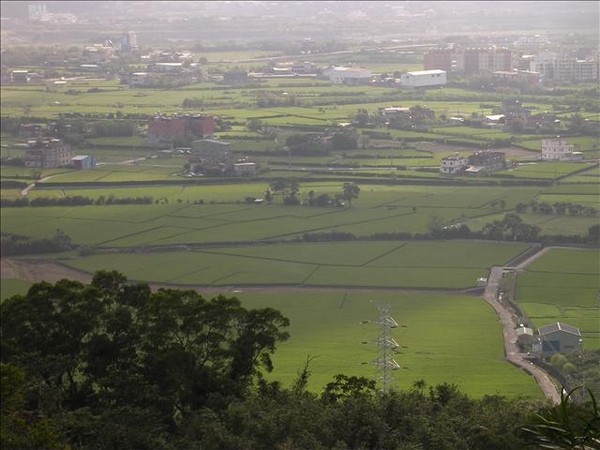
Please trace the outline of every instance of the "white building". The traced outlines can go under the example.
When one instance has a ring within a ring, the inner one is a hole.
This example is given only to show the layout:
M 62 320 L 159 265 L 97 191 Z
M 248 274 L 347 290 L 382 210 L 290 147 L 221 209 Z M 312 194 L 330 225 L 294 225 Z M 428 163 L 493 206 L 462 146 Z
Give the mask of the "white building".
M 371 81 L 372 76 L 372 72 L 368 69 L 356 67 L 333 67 L 325 70 L 324 75 L 329 77 L 330 81 L 334 84 L 341 84 L 354 85 L 365 84 Z
M 256 175 L 257 168 L 256 163 L 252 162 L 241 162 L 233 164 L 234 174 L 237 176 L 252 176 Z
M 574 152 L 575 148 L 574 144 L 568 144 L 566 140 L 559 137 L 551 139 L 543 139 L 541 146 L 541 159 L 545 161 L 566 161 L 581 160 L 582 156 L 581 152 Z
M 167 73 L 180 73 L 183 69 L 183 63 L 179 62 L 158 62 L 153 65 L 152 70 L 156 72 Z
M 409 72 L 402 74 L 400 79 L 402 87 L 410 87 L 415 88 L 422 87 L 441 86 L 447 84 L 447 75 L 446 71 L 435 69 L 433 70 L 417 71 Z
M 597 57 L 592 57 L 582 60 L 570 55 L 565 55 L 554 52 L 541 52 L 532 60 L 530 70 L 539 72 L 541 80 L 545 82 L 553 81 L 558 82 L 594 81 L 599 79 L 599 62 Z
M 130 75 L 130 86 L 132 87 L 149 85 L 151 82 L 152 78 L 149 73 L 145 72 L 135 72 Z
M 460 172 L 466 168 L 468 164 L 468 158 L 457 153 L 454 155 L 449 156 L 441 159 L 440 170 L 440 174 L 456 174 Z

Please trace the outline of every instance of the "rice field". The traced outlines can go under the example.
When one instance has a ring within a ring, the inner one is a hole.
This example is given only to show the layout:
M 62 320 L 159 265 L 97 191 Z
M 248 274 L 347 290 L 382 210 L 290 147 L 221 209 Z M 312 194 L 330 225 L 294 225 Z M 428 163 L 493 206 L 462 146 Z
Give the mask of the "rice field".
M 527 267 L 525 273 L 518 275 L 516 300 L 535 328 L 559 321 L 581 328 L 584 349 L 600 349 L 600 257 L 597 249 L 580 249 L 552 248 L 543 256 Z
M 375 344 L 378 338 L 378 307 L 384 305 L 390 308 L 390 315 L 403 326 L 392 330 L 393 337 L 402 347 L 401 352 L 393 357 L 402 368 L 392 374 L 391 386 L 400 389 L 409 389 L 415 381 L 422 379 L 430 385 L 446 382 L 458 385 L 462 391 L 476 398 L 496 392 L 509 397 L 526 397 L 541 400 L 541 393 L 532 378 L 504 361 L 501 328 L 492 310 L 478 297 L 431 294 L 392 294 L 378 293 L 362 294 L 340 290 L 332 293 L 287 293 L 279 294 L 240 292 L 235 293 L 245 307 L 275 307 L 290 319 L 290 340 L 279 345 L 273 359 L 275 370 L 266 378 L 280 381 L 286 386 L 290 386 L 307 359 L 311 357 L 309 367 L 309 389 L 319 391 L 339 373 L 377 379 L 381 375 L 373 361 L 380 357 L 380 352 Z

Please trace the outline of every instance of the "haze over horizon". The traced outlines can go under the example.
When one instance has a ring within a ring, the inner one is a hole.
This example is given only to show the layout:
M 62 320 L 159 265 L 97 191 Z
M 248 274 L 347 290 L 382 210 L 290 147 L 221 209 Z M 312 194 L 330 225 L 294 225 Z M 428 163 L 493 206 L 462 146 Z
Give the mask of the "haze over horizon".
M 32 2 L 1 1 L 3 34 L 18 35 L 26 42 L 36 38 L 35 33 L 42 27 L 46 32 L 43 39 L 47 43 L 70 31 L 77 32 L 72 39 L 83 40 L 83 30 L 87 30 L 88 39 L 98 33 L 97 27 L 135 30 L 146 42 L 175 41 L 243 41 L 314 39 L 349 40 L 391 40 L 417 36 L 439 38 L 456 35 L 478 35 L 528 32 L 537 33 L 555 33 L 573 31 L 588 33 L 599 29 L 599 2 L 577 1 L 536 2 L 532 1 L 312 1 L 122 1 L 103 2 L 83 1 L 58 1 Z M 31 5 L 42 7 L 58 23 L 33 17 L 30 10 Z M 23 20 L 27 21 L 32 30 L 19 28 Z M 59 25 L 61 33 L 49 33 Z

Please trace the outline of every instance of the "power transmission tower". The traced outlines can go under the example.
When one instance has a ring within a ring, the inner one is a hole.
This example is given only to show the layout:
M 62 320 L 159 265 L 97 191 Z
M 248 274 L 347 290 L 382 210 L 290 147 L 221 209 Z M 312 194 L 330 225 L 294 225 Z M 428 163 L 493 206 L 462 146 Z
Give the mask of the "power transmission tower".
M 390 306 L 386 304 L 378 306 L 379 316 L 376 321 L 364 321 L 360 323 L 373 323 L 379 326 L 379 336 L 375 344 L 380 348 L 380 353 L 379 358 L 371 362 L 378 367 L 381 374 L 380 378 L 382 383 L 382 392 L 386 394 L 389 390 L 389 384 L 392 379 L 391 372 L 399 369 L 401 367 L 392 356 L 399 351 L 400 345 L 394 339 L 391 333 L 391 329 L 401 326 L 389 315 Z M 370 342 L 362 342 L 365 344 Z

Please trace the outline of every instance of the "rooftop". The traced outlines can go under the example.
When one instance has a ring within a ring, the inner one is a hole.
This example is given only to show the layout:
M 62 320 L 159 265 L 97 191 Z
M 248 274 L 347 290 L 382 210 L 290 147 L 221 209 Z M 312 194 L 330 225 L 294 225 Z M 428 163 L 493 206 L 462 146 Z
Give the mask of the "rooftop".
M 560 331 L 577 336 L 581 336 L 580 330 L 576 327 L 562 323 L 556 321 L 556 323 L 543 326 L 539 328 L 539 335 L 542 336 L 548 335 Z
M 414 71 L 407 72 L 407 74 L 414 75 L 419 75 L 438 74 L 445 74 L 446 72 L 447 71 L 436 69 L 432 69 L 434 70 Z

